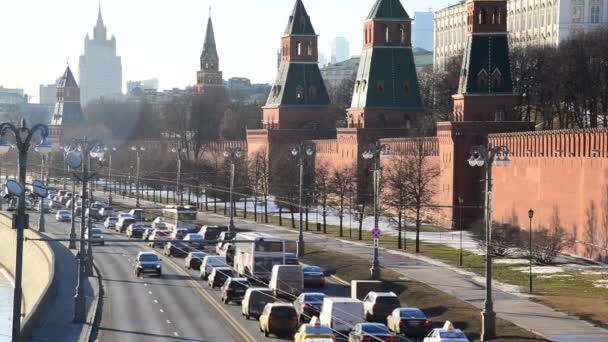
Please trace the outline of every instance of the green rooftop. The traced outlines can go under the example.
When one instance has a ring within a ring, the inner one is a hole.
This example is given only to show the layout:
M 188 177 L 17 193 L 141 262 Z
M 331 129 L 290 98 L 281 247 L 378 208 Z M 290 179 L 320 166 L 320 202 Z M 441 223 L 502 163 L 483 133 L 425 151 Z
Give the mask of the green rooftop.
M 406 20 L 410 18 L 406 11 L 399 0 L 377 0 L 370 13 L 366 19 L 395 19 Z

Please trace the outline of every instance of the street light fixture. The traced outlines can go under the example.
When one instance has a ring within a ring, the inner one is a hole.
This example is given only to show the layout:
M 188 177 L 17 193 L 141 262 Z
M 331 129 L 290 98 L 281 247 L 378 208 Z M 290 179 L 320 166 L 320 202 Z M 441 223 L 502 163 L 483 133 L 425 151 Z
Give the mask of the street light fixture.
M 382 152 L 386 150 L 388 146 L 377 141 L 368 147 L 368 149 L 363 152 L 362 157 L 367 160 L 374 160 L 373 179 L 374 203 L 374 227 L 372 232 L 374 239 L 374 245 L 373 258 L 371 270 L 371 276 L 373 280 L 380 280 L 379 250 L 379 239 L 380 235 L 378 206 L 379 202 L 379 188 L 381 173 L 380 157 Z
M 306 157 L 312 157 L 314 153 L 313 147 L 302 142 L 300 144 L 292 149 L 291 154 L 295 157 L 299 157 L 299 234 L 297 244 L 297 257 L 303 257 L 305 253 L 305 245 L 303 235 L 303 214 L 302 210 L 303 190 L 303 177 L 304 161 Z
M 529 293 L 533 293 L 533 285 L 532 266 L 533 256 L 532 251 L 533 247 L 532 246 L 532 220 L 534 216 L 534 211 L 535 210 L 531 209 L 528 211 L 529 223 L 530 221 L 529 230 Z
M 112 188 L 114 188 L 114 184 L 112 182 L 112 154 L 117 151 L 117 148 L 113 146 L 114 147 L 104 147 L 103 149 L 105 153 L 108 157 L 108 177 L 106 181 L 106 188 L 108 191 L 108 206 L 112 206 Z M 108 187 L 108 183 L 109 185 L 111 187 Z
M 136 153 L 137 164 L 136 165 L 136 208 L 140 208 L 140 161 L 141 163 L 140 153 L 146 151 L 146 148 L 142 146 L 138 147 L 132 145 L 131 150 Z
M 234 216 L 233 193 L 235 172 L 235 159 L 240 159 L 242 155 L 242 150 L 239 148 L 228 148 L 223 152 L 224 157 L 229 160 L 231 168 L 230 183 L 230 191 L 229 195 L 230 207 L 230 214 L 229 231 L 232 232 L 235 230 L 234 221 Z
M 39 153 L 41 157 L 41 179 L 44 183 L 45 175 L 45 159 L 52 150 L 52 147 L 45 138 L 39 145 L 35 147 L 35 151 Z M 39 230 L 38 228 L 39 233 L 45 232 L 45 220 L 44 199 L 41 197 L 40 202 Z
M 18 193 L 13 194 L 19 198 L 17 212 L 13 216 L 13 228 L 16 229 L 16 261 L 14 277 L 15 284 L 13 300 L 12 333 L 12 337 L 13 341 L 21 341 L 21 335 L 22 275 L 23 271 L 23 253 L 24 231 L 29 225 L 29 219 L 25 209 L 25 193 L 27 158 L 28 151 L 31 145 L 31 141 L 36 133 L 40 133 L 42 137 L 42 141 L 40 145 L 41 149 L 45 150 L 48 143 L 46 139 L 48 135 L 48 126 L 40 124 L 28 128 L 24 119 L 22 119 L 19 128 L 10 123 L 4 123 L 0 124 L 0 154 L 6 154 L 10 149 L 11 145 L 4 140 L 4 136 L 9 130 L 14 134 L 16 141 L 16 146 L 19 152 L 18 159 L 19 183 L 13 182 L 18 185 L 22 190 Z M 12 187 L 7 183 L 6 189 L 10 191 Z
M 482 331 L 481 340 L 484 341 L 490 340 L 496 336 L 496 315 L 493 309 L 492 290 L 492 267 L 491 244 L 492 218 L 492 165 L 507 167 L 510 163 L 509 154 L 509 149 L 504 146 L 487 146 L 480 145 L 471 147 L 470 156 L 468 162 L 471 167 L 485 167 L 486 179 L 486 296 L 482 313 Z
M 179 194 L 179 200 L 180 205 L 183 205 L 183 193 L 181 190 L 181 174 L 182 154 L 186 154 L 187 150 L 186 148 L 182 148 L 181 144 L 176 147 L 172 148 L 172 152 L 176 154 L 177 158 L 177 173 L 176 190 L 175 195 Z

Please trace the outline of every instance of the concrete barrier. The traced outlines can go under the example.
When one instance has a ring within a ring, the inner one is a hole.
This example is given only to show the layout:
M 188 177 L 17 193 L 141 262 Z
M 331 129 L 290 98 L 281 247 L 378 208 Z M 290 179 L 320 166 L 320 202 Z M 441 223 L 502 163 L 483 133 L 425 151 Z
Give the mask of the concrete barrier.
M 37 241 L 24 241 L 23 266 L 23 275 L 22 288 L 23 294 L 21 327 L 23 340 L 27 340 L 36 324 L 40 316 L 45 310 L 51 296 L 55 269 L 55 255 L 47 242 Z M 13 276 L 15 271 L 16 231 L 11 228 L 12 224 L 11 218 L 4 214 L 0 214 L 0 264 Z M 31 239 L 40 238 L 39 234 L 32 230 L 25 230 L 25 237 Z M 30 220 L 34 217 L 30 215 Z

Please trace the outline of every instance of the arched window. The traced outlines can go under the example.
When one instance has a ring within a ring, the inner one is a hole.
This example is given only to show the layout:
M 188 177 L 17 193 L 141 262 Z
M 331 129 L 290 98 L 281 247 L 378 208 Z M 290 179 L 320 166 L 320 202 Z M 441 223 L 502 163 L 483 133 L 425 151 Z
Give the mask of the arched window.
M 304 97 L 304 88 L 300 85 L 299 84 L 296 88 L 296 98 L 299 99 L 303 99 Z
M 299 40 L 297 43 L 296 41 L 296 51 L 298 56 L 301 56 L 302 54 L 302 44 Z
M 406 38 L 405 29 L 404 25 L 399 25 L 400 38 L 401 44 L 405 44 L 406 42 Z
M 312 43 L 308 43 L 307 46 L 307 54 L 308 56 L 312 56 L 313 54 L 313 48 Z
M 356 81 L 355 86 L 355 92 L 358 92 L 360 87 L 361 82 L 360 81 Z
M 496 7 L 493 8 L 492 19 L 492 23 L 493 25 L 500 24 L 500 20 L 499 9 Z
M 411 94 L 410 93 L 411 84 L 409 80 L 405 80 L 402 85 L 404 94 L 407 95 Z
M 363 82 L 362 91 L 366 91 L 367 89 L 367 82 L 365 79 Z
M 390 41 L 390 30 L 387 24 L 383 26 L 384 32 L 385 43 L 389 43 Z
M 499 69 L 497 68 L 493 71 L 492 76 L 492 87 L 493 89 L 497 89 L 501 87 L 502 83 L 502 75 Z
M 380 126 L 383 128 L 386 128 L 388 125 L 388 121 L 385 115 L 386 114 L 380 114 L 379 119 Z
M 364 28 L 364 44 L 368 44 L 369 39 L 368 36 L 368 32 L 367 28 Z
M 477 89 L 481 91 L 486 89 L 488 84 L 487 79 L 488 74 L 487 73 L 484 68 L 477 74 Z
M 486 24 L 486 13 L 485 8 L 481 8 L 478 13 L 478 24 Z
M 313 99 L 316 98 L 317 94 L 317 88 L 313 85 L 311 85 L 308 90 L 308 92 L 309 98 Z

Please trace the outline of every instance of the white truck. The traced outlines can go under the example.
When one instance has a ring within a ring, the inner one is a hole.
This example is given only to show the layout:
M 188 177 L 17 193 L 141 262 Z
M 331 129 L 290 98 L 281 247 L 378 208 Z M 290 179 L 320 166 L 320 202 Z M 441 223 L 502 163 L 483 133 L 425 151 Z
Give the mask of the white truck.
M 301 266 L 297 265 L 273 265 L 269 288 L 272 290 L 275 297 L 281 297 L 291 299 L 293 299 L 298 296 L 304 291 L 303 271 Z
M 338 332 L 349 332 L 355 324 L 366 322 L 365 321 L 363 302 L 357 299 L 346 297 L 325 297 L 323 303 L 320 315 L 320 320 L 321 324 L 329 327 Z

